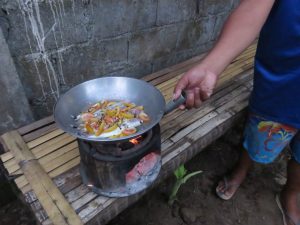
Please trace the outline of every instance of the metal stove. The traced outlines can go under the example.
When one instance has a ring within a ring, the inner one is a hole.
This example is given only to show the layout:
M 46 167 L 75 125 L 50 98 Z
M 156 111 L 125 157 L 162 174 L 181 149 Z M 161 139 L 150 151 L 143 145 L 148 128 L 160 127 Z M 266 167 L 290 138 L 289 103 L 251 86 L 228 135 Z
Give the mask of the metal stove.
M 77 139 L 81 158 L 80 167 L 80 173 L 84 183 L 95 192 L 102 195 L 110 197 L 123 197 L 135 194 L 149 187 L 155 180 L 160 172 L 161 164 L 161 150 L 160 127 L 158 124 L 145 133 L 132 139 L 113 142 L 104 142 L 86 141 L 81 139 Z

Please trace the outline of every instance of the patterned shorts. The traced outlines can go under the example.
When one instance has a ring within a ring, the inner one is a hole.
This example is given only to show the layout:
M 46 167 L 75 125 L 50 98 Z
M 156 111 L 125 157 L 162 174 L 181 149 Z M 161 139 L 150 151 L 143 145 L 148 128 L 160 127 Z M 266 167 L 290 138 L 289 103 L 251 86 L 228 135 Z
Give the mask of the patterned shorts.
M 287 145 L 290 145 L 291 150 L 293 159 L 299 163 L 300 163 L 300 131 L 297 129 L 286 125 L 271 121 L 265 120 L 264 118 L 254 114 L 250 114 L 245 128 L 244 137 L 244 147 L 248 152 L 249 155 L 254 161 L 265 164 L 270 163 L 278 156 Z

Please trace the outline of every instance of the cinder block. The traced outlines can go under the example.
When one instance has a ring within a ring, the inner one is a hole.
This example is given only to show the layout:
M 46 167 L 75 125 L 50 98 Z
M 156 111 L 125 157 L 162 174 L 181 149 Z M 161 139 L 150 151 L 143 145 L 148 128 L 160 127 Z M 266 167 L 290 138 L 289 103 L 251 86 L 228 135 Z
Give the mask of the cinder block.
M 37 52 L 45 48 L 46 52 L 48 50 L 60 48 L 72 44 L 86 42 L 91 35 L 90 24 L 92 23 L 89 10 L 84 7 L 82 3 L 75 1 L 73 6 L 73 1 L 43 1 L 38 3 L 38 7 L 30 6 L 29 3 L 24 9 L 24 5 L 18 4 L 18 7 L 11 10 L 7 16 L 10 26 L 8 39 L 7 40 L 13 56 L 18 56 Z M 29 18 L 30 11 L 32 11 L 34 16 Z
M 197 8 L 197 1 L 195 0 L 183 0 L 185 1 L 179 0 L 158 0 L 157 15 L 157 25 L 159 26 L 168 24 L 173 23 L 189 20 L 195 17 L 196 16 Z
M 201 17 L 211 15 L 215 15 L 220 13 L 229 12 L 232 8 L 234 6 L 234 2 L 238 1 L 240 0 L 200 0 L 199 3 L 199 16 Z
M 123 38 L 118 38 L 100 41 L 94 41 L 87 44 L 77 45 L 62 53 L 62 57 L 64 61 L 62 68 L 66 83 L 71 86 L 89 79 L 92 79 L 117 70 L 122 69 L 127 62 L 127 37 L 121 37 Z
M 106 74 L 105 76 L 121 76 L 137 78 L 141 78 L 146 75 L 151 73 L 152 71 L 152 64 L 147 62 L 147 63 L 128 64 L 124 66 L 124 68 L 114 72 Z
M 155 25 L 156 18 L 156 14 L 157 0 L 125 0 L 119 1 L 104 0 L 100 1 L 92 1 L 93 7 L 93 11 L 94 31 L 95 37 L 103 38 L 112 37 L 122 34 L 152 27 Z
M 189 49 L 185 49 L 181 51 L 174 52 L 167 56 L 161 57 L 163 58 L 155 59 L 153 62 L 153 71 L 151 72 L 155 72 L 160 70 L 178 63 L 189 59 L 202 53 L 205 52 L 212 47 L 213 43 L 214 42 L 205 42 L 207 43 L 198 46 L 196 45 Z
M 216 40 L 220 34 L 220 33 L 225 22 L 228 16 L 228 13 L 222 13 L 216 16 L 215 17 L 215 22 L 213 30 L 211 33 L 212 33 L 211 39 L 214 40 Z
M 37 117 L 41 116 L 42 118 L 46 114 L 52 113 L 53 106 L 55 102 L 55 92 L 57 92 L 57 87 L 54 80 L 57 79 L 59 83 L 59 92 L 63 93 L 71 87 L 84 81 L 95 78 L 114 71 L 122 69 L 127 62 L 127 37 L 120 38 L 102 41 L 96 41 L 80 45 L 75 45 L 60 53 L 54 52 L 48 56 L 50 62 L 53 69 L 53 72 L 48 64 L 46 65 L 43 60 L 38 60 L 39 58 L 34 56 L 18 57 L 18 62 L 22 76 L 23 85 L 27 88 L 25 90 L 29 99 L 34 112 Z M 42 82 L 40 83 L 34 60 L 36 62 L 41 78 Z M 47 95 L 43 96 L 42 91 L 42 86 Z
M 175 25 L 160 27 L 149 30 L 143 31 L 144 32 L 139 32 L 133 35 L 129 42 L 129 47 L 128 58 L 129 62 L 141 62 L 150 61 L 156 58 L 158 58 L 168 54 L 175 50 L 176 46 L 177 37 L 178 31 L 178 27 L 175 23 Z
M 201 19 L 184 23 L 179 24 L 179 30 L 177 44 L 176 50 L 179 51 L 186 50 L 203 44 L 209 41 L 213 31 L 215 20 L 213 17 L 208 17 Z

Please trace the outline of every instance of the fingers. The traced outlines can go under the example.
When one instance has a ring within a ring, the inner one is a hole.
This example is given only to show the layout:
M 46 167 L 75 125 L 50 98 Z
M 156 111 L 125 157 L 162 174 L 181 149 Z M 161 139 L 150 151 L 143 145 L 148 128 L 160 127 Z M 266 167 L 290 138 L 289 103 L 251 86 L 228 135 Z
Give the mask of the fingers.
M 185 105 L 181 105 L 180 104 L 179 109 L 184 110 L 186 108 Z
M 200 88 L 195 88 L 194 91 L 194 106 L 195 108 L 199 108 L 202 103 L 200 92 Z
M 186 96 L 186 100 L 185 105 L 181 105 L 180 104 L 179 109 L 184 110 L 186 108 L 190 109 L 191 108 L 195 107 L 196 108 L 200 107 L 201 103 L 202 105 L 202 100 L 200 98 L 200 90 L 199 88 L 195 88 L 195 89 L 189 91 L 185 91 Z
M 213 91 L 216 85 L 217 80 L 217 76 L 214 74 L 210 72 L 208 72 L 206 79 L 205 78 L 201 84 L 200 94 L 203 101 L 208 99 L 213 93 Z
M 194 90 L 192 89 L 193 90 L 188 90 L 184 93 L 186 93 L 186 100 L 185 105 L 187 108 L 191 108 L 194 107 L 195 101 L 194 102 L 195 97 L 194 94 Z
M 175 88 L 174 91 L 173 98 L 174 100 L 178 99 L 182 92 L 188 85 L 188 78 L 187 80 L 186 76 L 183 76 L 177 83 Z
M 206 70 L 193 69 L 189 71 L 177 82 L 175 89 L 174 87 L 174 93 L 173 98 L 174 100 L 178 99 L 182 92 L 183 91 L 185 91 L 186 95 L 186 102 L 184 107 L 184 105 L 180 106 L 181 109 L 188 108 L 194 108 L 192 107 L 199 108 L 203 101 L 207 100 L 212 94 L 217 80 L 217 75 L 211 72 Z
M 202 101 L 205 101 L 206 100 L 212 95 L 213 91 L 211 90 L 206 90 L 200 89 L 200 94 Z

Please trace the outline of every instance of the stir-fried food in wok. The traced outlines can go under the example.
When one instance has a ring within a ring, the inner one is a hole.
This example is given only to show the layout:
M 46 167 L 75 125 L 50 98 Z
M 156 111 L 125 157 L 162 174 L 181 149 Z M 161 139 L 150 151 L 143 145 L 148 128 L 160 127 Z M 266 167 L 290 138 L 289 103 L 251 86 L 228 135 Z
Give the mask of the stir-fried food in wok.
M 89 107 L 88 109 L 77 116 L 76 119 L 79 124 L 79 129 L 87 133 L 87 134 L 105 138 L 117 138 L 126 136 L 131 135 L 137 132 L 137 127 L 141 125 L 142 123 L 146 123 L 150 121 L 149 117 L 144 111 L 144 106 L 138 106 L 133 103 L 122 101 L 111 101 L 103 100 L 105 101 L 98 102 Z

